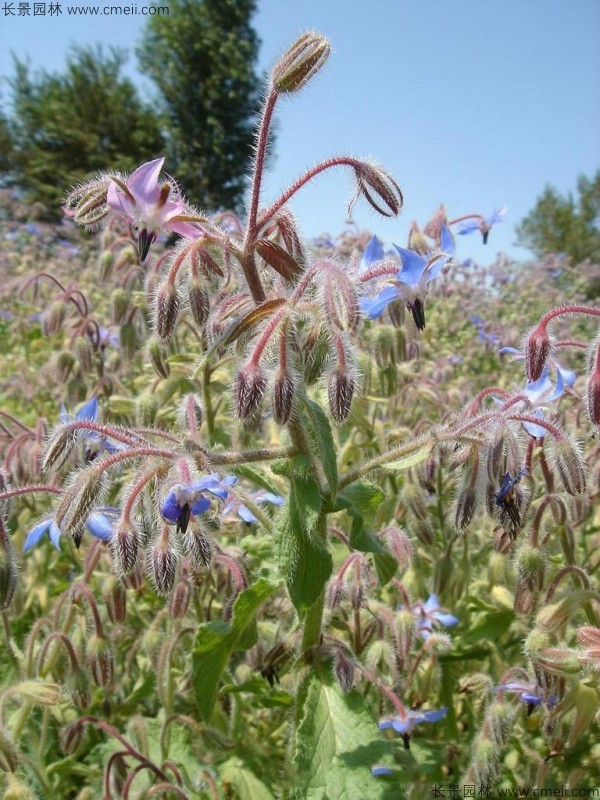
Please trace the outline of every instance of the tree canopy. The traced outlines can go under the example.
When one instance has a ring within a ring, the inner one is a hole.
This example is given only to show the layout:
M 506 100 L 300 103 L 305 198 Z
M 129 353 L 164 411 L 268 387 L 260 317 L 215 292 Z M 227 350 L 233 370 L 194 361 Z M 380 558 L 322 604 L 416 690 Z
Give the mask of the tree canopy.
M 69 53 L 65 73 L 37 72 L 33 75 L 28 64 L 15 57 L 15 76 L 9 81 L 12 92 L 10 111 L 0 128 L 11 157 L 0 162 L 0 176 L 4 184 L 16 186 L 23 190 L 27 199 L 43 202 L 50 215 L 57 215 L 66 189 L 96 171 L 110 169 L 131 170 L 141 161 L 155 157 L 164 149 L 163 137 L 153 108 L 142 102 L 133 83 L 121 74 L 126 54 L 113 48 L 106 55 L 101 48 L 73 47 Z
M 159 104 L 164 113 L 164 123 L 167 139 L 167 170 L 178 179 L 186 196 L 197 205 L 210 210 L 221 208 L 240 210 L 246 183 L 246 176 L 253 145 L 254 129 L 260 105 L 261 82 L 255 71 L 259 40 L 250 22 L 257 4 L 253 0 L 170 0 L 169 14 L 149 18 L 138 53 L 142 70 L 154 81 L 159 91 Z
M 534 208 L 521 222 L 517 228 L 518 243 L 532 250 L 537 257 L 550 253 L 565 253 L 575 265 L 589 258 L 593 263 L 600 263 L 600 170 L 591 178 L 580 176 L 577 185 L 577 197 L 560 195 L 553 187 L 547 186 Z

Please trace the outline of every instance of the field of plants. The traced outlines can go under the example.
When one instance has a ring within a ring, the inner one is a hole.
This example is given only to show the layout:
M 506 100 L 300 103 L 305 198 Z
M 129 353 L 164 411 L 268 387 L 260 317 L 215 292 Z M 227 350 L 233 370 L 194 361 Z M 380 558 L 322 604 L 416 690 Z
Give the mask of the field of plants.
M 70 191 L 62 224 L 43 222 L 43 213 L 0 191 L 0 601 L 3 639 L 0 657 L 0 786 L 6 799 L 93 800 L 160 798 L 188 800 L 374 800 L 518 796 L 597 796 L 600 792 L 600 595 L 597 582 L 600 563 L 600 266 L 557 255 L 525 264 L 500 256 L 487 266 L 468 259 L 472 236 L 492 240 L 505 210 L 440 208 L 404 241 L 381 242 L 375 231 L 348 230 L 307 242 L 288 204 L 315 175 L 342 167 L 356 187 L 356 200 L 389 217 L 411 209 L 394 178 L 370 161 L 340 155 L 312 168 L 277 199 L 261 196 L 262 172 L 274 107 L 304 86 L 329 55 L 326 40 L 308 33 L 276 64 L 265 99 L 247 216 L 204 215 L 186 203 L 160 155 L 126 175 L 110 171 Z

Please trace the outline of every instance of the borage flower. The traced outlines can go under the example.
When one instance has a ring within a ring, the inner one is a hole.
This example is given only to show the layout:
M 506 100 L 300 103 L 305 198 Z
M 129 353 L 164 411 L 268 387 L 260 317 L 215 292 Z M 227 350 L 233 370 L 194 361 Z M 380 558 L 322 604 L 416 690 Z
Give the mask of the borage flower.
M 414 251 L 393 245 L 401 258 L 402 263 L 395 279 L 391 281 L 392 285 L 385 288 L 374 298 L 362 298 L 360 302 L 360 309 L 371 319 L 378 318 L 389 304 L 398 299 L 402 299 L 413 316 L 417 329 L 422 331 L 425 327 L 424 301 L 428 292 L 428 284 L 440 274 L 454 252 L 454 242 L 447 226 L 442 226 L 441 252 L 422 255 Z
M 494 224 L 502 222 L 507 210 L 505 206 L 495 208 L 491 215 L 486 218 L 478 215 L 462 223 L 457 230 L 457 234 L 462 235 L 467 235 L 478 230 L 482 233 L 483 244 L 487 244 L 489 233 Z
M 104 452 L 111 454 L 123 449 L 123 447 L 113 443 L 108 439 L 100 434 L 92 431 L 93 432 L 86 432 L 84 444 L 84 459 L 87 461 L 92 461 L 99 455 Z M 61 409 L 60 422 L 66 425 L 74 420 L 83 420 L 97 423 L 98 419 L 99 405 L 96 396 L 84 404 L 74 417 L 66 412 L 64 404 Z
M 199 238 L 203 232 L 197 225 L 189 221 L 189 217 L 193 213 L 183 200 L 176 184 L 169 179 L 159 183 L 159 178 L 165 159 L 162 157 L 139 166 L 125 182 L 118 176 L 111 176 L 107 196 L 107 203 L 112 209 L 126 215 L 138 232 L 138 243 L 139 255 L 142 262 L 146 259 L 151 245 L 155 240 L 159 230 L 164 230 L 192 238 Z
M 59 527 L 53 518 L 48 518 L 34 526 L 27 534 L 23 547 L 23 552 L 26 552 L 38 544 L 47 532 L 51 542 L 56 549 L 60 551 L 60 538 L 62 533 Z M 96 538 L 103 541 L 108 541 L 112 534 L 112 523 L 108 516 L 99 512 L 95 512 L 90 515 L 86 521 L 85 526 L 90 533 Z
M 509 681 L 504 684 L 500 684 L 497 688 L 498 691 L 505 691 L 511 693 L 518 694 L 519 700 L 527 705 L 527 716 L 530 716 L 537 707 L 544 703 L 551 709 L 557 704 L 557 697 L 552 694 L 547 696 L 543 689 L 533 682 L 519 681 Z
M 222 515 L 223 519 L 230 518 L 237 516 L 249 525 L 259 521 L 249 508 L 245 505 L 241 499 L 230 494 L 225 505 L 222 510 Z M 280 496 L 262 489 L 248 495 L 249 499 L 258 504 L 263 503 L 267 503 L 278 506 L 283 505 L 284 499 Z
M 405 749 L 409 749 L 409 741 L 411 733 L 416 725 L 425 722 L 437 722 L 446 715 L 449 708 L 445 707 L 437 710 L 408 710 L 391 717 L 386 717 L 379 721 L 379 728 L 383 730 L 388 729 L 392 729 L 402 737 Z
M 173 487 L 161 504 L 160 511 L 165 521 L 169 524 L 176 524 L 178 531 L 185 533 L 191 517 L 201 514 L 210 508 L 211 502 L 204 494 L 209 493 L 223 500 L 227 499 L 229 492 L 229 488 L 238 480 L 234 475 L 221 479 L 218 474 L 213 473 L 189 484 L 179 484 Z
M 416 620 L 416 632 L 418 636 L 424 640 L 427 640 L 433 631 L 433 626 L 435 622 L 446 627 L 453 627 L 459 623 L 459 619 L 455 616 L 443 611 L 436 594 L 432 594 L 424 604 L 420 601 L 412 605 L 411 611 Z

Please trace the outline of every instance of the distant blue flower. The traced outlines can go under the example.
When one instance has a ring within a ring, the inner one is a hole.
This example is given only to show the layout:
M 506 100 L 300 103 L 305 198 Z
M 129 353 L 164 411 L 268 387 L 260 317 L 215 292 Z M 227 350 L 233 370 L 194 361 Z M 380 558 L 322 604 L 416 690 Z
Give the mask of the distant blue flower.
M 557 704 L 557 697 L 554 695 L 546 695 L 543 689 L 533 682 L 521 681 L 508 681 L 507 683 L 498 685 L 497 690 L 518 694 L 521 701 L 527 704 L 528 708 L 528 715 L 532 713 L 534 709 L 544 703 L 551 709 Z
M 238 515 L 244 522 L 250 524 L 259 522 L 257 518 L 243 502 L 238 498 L 231 495 L 223 508 L 222 513 L 223 518 Z M 283 505 L 284 499 L 280 496 L 262 489 L 248 495 L 256 503 L 268 503 L 279 506 Z
M 384 765 L 376 765 L 371 768 L 372 775 L 376 777 L 394 775 L 396 771 L 392 768 L 388 767 Z
M 177 525 L 177 529 L 182 532 L 186 531 L 189 523 L 190 517 L 198 515 L 208 510 L 211 504 L 211 500 L 205 497 L 205 493 L 209 493 L 221 499 L 226 500 L 229 493 L 228 487 L 234 484 L 237 479 L 234 475 L 221 479 L 218 474 L 212 473 L 190 484 L 179 484 L 172 488 L 161 505 L 161 513 L 164 519 L 169 523 Z
M 359 269 L 359 274 L 361 274 L 368 271 L 373 264 L 383 260 L 385 255 L 382 243 L 377 236 L 372 236 L 367 245 L 364 251 Z
M 441 251 L 425 255 L 394 245 L 403 262 L 392 285 L 385 288 L 374 298 L 362 298 L 360 302 L 361 310 L 371 319 L 378 318 L 389 304 L 398 299 L 404 300 L 408 309 L 412 314 L 418 330 L 423 330 L 425 326 L 424 301 L 428 291 L 427 287 L 430 282 L 439 275 L 454 251 L 454 241 L 446 226 L 442 226 L 441 241 Z M 376 253 L 377 244 L 372 245 Z
M 101 348 L 105 348 L 108 344 L 117 349 L 121 348 L 119 337 L 115 333 L 111 332 L 109 328 L 105 327 L 99 327 L 99 344 Z
M 478 315 L 472 315 L 470 319 L 477 329 L 478 337 L 482 342 L 490 344 L 497 344 L 500 340 L 496 333 L 486 333 L 486 323 L 484 319 Z
M 411 610 L 417 621 L 417 633 L 422 639 L 427 640 L 433 631 L 433 623 L 438 623 L 446 627 L 453 627 L 459 623 L 459 619 L 454 615 L 441 611 L 439 600 L 436 594 L 432 594 L 424 604 L 420 602 L 413 605 Z
M 474 232 L 478 230 L 482 233 L 483 240 L 483 244 L 487 244 L 489 233 L 493 225 L 502 221 L 506 213 L 506 206 L 495 208 L 491 215 L 487 218 L 479 217 L 475 217 L 464 222 L 458 227 L 457 232 L 460 235 L 466 235 Z
M 38 544 L 46 533 L 48 533 L 52 544 L 57 550 L 61 550 L 59 542 L 62 533 L 59 527 L 52 518 L 48 518 L 39 523 L 32 528 L 27 535 L 23 547 L 23 552 L 26 552 Z M 112 524 L 109 518 L 102 513 L 96 512 L 90 515 L 86 523 L 86 527 L 91 534 L 96 538 L 105 541 L 111 538 L 112 532 Z
M 449 708 L 445 707 L 437 710 L 407 710 L 404 715 L 398 714 L 392 717 L 386 717 L 379 721 L 379 728 L 383 730 L 388 729 L 392 729 L 402 737 L 406 749 L 409 749 L 409 738 L 415 726 L 424 722 L 437 722 L 446 715 Z

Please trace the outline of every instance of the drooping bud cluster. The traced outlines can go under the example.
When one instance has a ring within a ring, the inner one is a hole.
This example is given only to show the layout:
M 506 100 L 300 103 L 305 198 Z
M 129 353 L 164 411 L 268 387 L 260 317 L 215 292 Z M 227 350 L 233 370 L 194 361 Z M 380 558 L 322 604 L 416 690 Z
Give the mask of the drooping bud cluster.
M 296 92 L 303 88 L 325 63 L 331 51 L 330 42 L 318 32 L 310 31 L 301 36 L 290 48 L 276 64 L 272 73 L 272 82 L 277 91 L 283 94 Z

